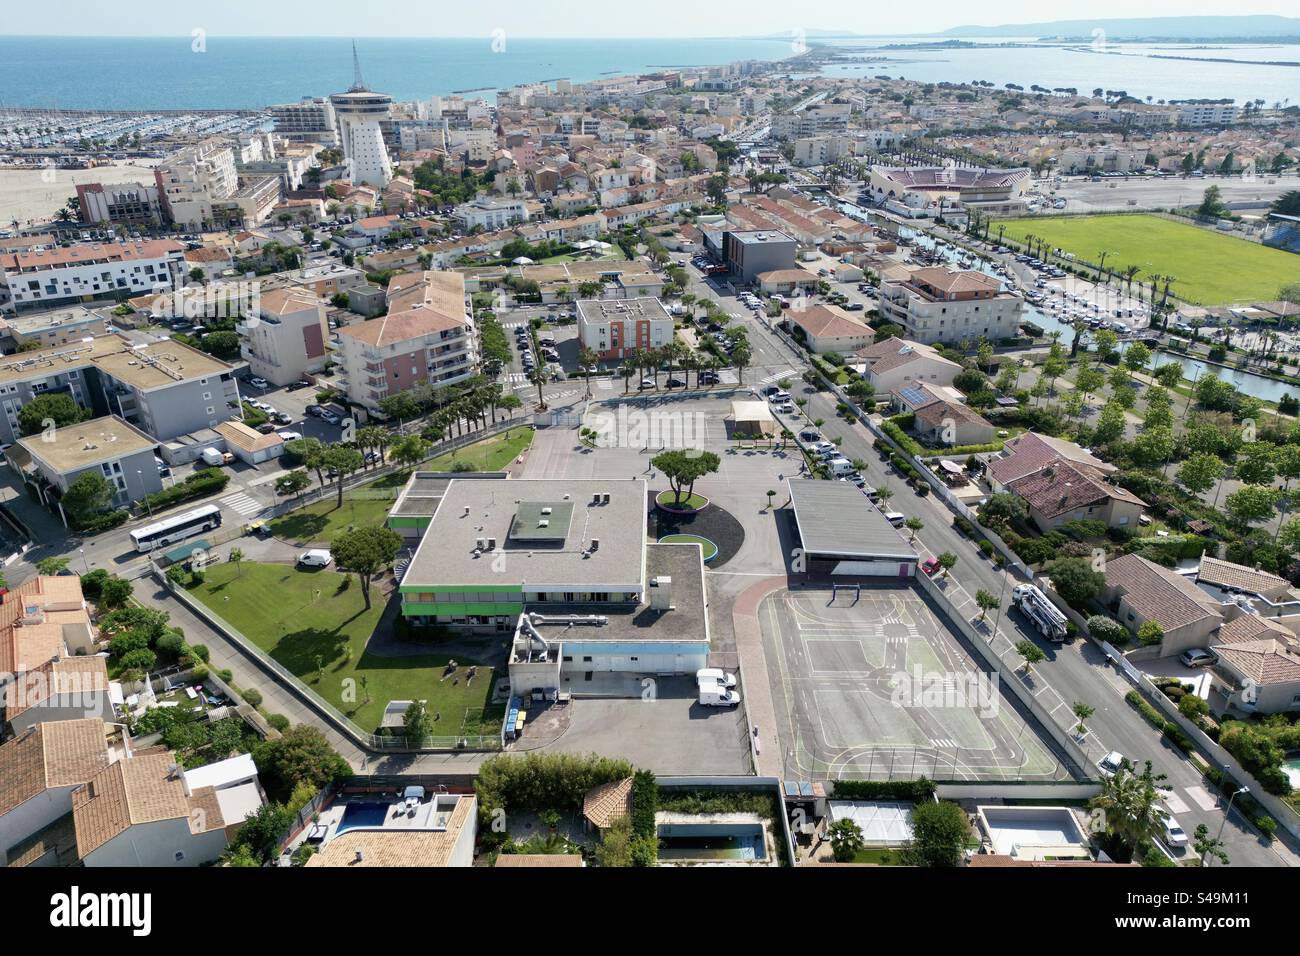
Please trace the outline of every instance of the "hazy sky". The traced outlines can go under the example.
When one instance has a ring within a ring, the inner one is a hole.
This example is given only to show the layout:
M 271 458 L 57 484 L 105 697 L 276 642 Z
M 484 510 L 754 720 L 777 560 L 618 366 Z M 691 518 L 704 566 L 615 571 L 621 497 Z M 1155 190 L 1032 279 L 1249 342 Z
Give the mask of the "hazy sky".
M 497 0 L 491 3 L 435 0 L 223 0 L 201 4 L 184 4 L 163 0 L 54 0 L 43 4 L 1 0 L 0 35 L 183 36 L 200 27 L 211 36 L 486 36 L 498 29 L 516 37 L 747 36 L 826 30 L 879 34 L 913 34 L 973 23 L 989 25 L 1107 17 L 1270 14 L 1295 15 L 1295 0 L 1238 0 L 1228 3 L 1199 0 L 1145 0 L 1138 8 L 1129 0 L 1070 0 L 1052 5 L 1026 0 L 989 0 L 977 6 L 955 0 L 931 0 L 922 7 L 855 0 L 801 4 L 786 0 L 656 0 L 646 3 L 572 3 L 561 0 Z

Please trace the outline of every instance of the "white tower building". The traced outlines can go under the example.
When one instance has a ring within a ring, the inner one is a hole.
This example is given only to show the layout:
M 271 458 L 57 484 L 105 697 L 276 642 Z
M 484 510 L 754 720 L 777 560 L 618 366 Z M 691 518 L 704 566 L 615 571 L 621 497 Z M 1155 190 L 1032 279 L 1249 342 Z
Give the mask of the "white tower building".
M 392 163 L 382 136 L 381 121 L 389 118 L 392 101 L 389 95 L 370 91 L 364 84 L 354 42 L 354 83 L 347 92 L 331 95 L 330 101 L 335 111 L 341 145 L 353 182 L 379 188 L 386 186 L 393 177 Z

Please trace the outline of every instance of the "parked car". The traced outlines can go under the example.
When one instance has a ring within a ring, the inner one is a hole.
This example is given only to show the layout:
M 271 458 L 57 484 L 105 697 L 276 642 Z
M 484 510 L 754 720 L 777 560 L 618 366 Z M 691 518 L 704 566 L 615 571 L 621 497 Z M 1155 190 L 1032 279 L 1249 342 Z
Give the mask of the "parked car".
M 922 571 L 928 576 L 933 576 L 941 567 L 940 563 L 936 557 L 931 557 L 923 561 L 920 566 Z
M 280 431 L 276 433 L 283 441 L 287 442 L 301 440 L 303 436 L 301 433 L 294 431 Z
M 1188 844 L 1188 836 L 1177 820 L 1167 809 L 1160 808 L 1164 833 L 1164 842 L 1171 847 L 1182 847 Z
M 320 549 L 311 549 L 300 554 L 297 558 L 297 565 L 302 567 L 325 568 L 332 562 L 332 556 L 328 550 Z
M 323 411 L 321 406 L 314 404 L 306 405 L 305 412 L 308 416 L 320 417 Z
M 1113 751 L 1106 754 L 1098 761 L 1097 765 L 1102 774 L 1108 777 L 1113 777 L 1128 762 L 1124 755 L 1117 751 Z
M 1201 648 L 1191 648 L 1184 651 L 1180 656 L 1180 661 L 1189 668 L 1194 668 L 1212 665 L 1218 661 L 1217 656 L 1207 649 Z
M 263 378 L 255 376 L 249 379 L 249 384 L 255 388 L 260 389 L 265 389 L 269 387 L 269 383 Z
M 638 390 L 648 390 L 657 388 L 657 380 L 650 378 L 643 378 L 638 386 Z
M 319 417 L 328 424 L 332 425 L 336 425 L 340 424 L 341 420 L 339 416 L 332 412 L 327 410 L 322 410 Z

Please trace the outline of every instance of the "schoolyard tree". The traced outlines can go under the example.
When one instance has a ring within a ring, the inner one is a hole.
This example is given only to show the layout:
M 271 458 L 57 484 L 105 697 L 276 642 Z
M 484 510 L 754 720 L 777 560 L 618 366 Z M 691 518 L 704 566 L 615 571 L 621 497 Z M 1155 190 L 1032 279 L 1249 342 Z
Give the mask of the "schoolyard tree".
M 341 508 L 343 504 L 344 483 L 347 477 L 360 470 L 364 464 L 364 459 L 360 451 L 355 448 L 340 444 L 328 446 L 323 455 L 323 464 L 326 469 L 334 471 L 338 494 L 337 501 L 337 507 Z
M 398 439 L 391 447 L 390 454 L 393 460 L 400 465 L 407 468 L 413 468 L 429 454 L 431 443 L 419 434 L 409 434 Z
M 275 491 L 277 495 L 285 497 L 298 494 L 310 487 L 311 479 L 305 470 L 299 469 L 287 473 L 277 478 L 275 484 Z
M 330 551 L 338 567 L 357 574 L 361 587 L 366 609 L 371 607 L 371 583 L 374 576 L 393 563 L 401 546 L 401 536 L 386 527 L 363 527 L 346 531 L 335 537 L 331 543 Z
M 693 495 L 693 489 L 697 480 L 708 474 L 717 472 L 721 463 L 717 454 L 696 449 L 679 449 L 662 452 L 651 460 L 651 464 L 666 476 L 675 495 L 674 504 L 680 505 L 684 490 L 688 499 Z
M 982 623 L 986 619 L 988 611 L 992 610 L 1000 606 L 1000 600 L 997 595 L 980 588 L 975 595 L 975 601 L 981 612 L 979 619 Z

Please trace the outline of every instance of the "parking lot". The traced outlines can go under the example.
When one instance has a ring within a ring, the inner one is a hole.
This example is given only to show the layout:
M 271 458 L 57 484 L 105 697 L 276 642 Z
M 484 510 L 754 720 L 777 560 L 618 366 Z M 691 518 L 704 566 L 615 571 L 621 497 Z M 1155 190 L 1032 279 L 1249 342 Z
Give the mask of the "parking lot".
M 923 776 L 943 780 L 1063 779 L 1069 777 L 1052 752 L 997 684 L 915 590 L 882 585 L 878 588 L 863 587 L 860 596 L 845 590 L 780 591 L 768 597 L 758 610 L 787 776 L 806 778 L 896 779 Z
M 656 698 L 582 698 L 572 701 L 567 731 L 545 748 L 549 751 L 593 753 L 630 760 L 635 766 L 648 768 L 660 775 L 747 774 L 752 772 L 747 725 L 742 708 L 706 707 L 699 705 L 693 677 L 658 678 Z

